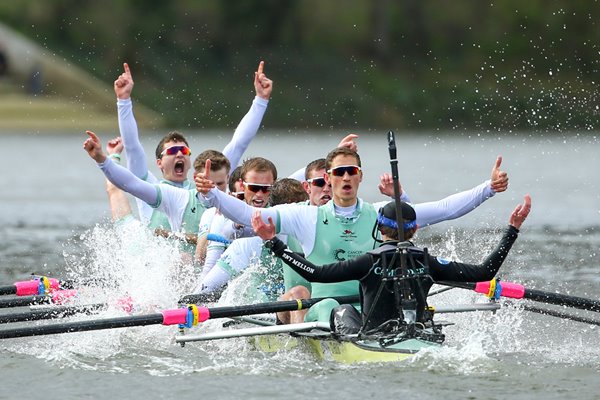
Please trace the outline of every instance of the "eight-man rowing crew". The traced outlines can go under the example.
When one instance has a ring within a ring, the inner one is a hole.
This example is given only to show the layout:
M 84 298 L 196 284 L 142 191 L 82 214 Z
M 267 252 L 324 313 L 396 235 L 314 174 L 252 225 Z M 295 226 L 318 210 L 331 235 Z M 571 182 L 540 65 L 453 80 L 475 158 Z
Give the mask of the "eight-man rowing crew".
M 156 162 L 164 177 L 159 181 L 148 170 L 132 110 L 131 96 L 133 81 L 128 65 L 115 82 L 121 137 L 110 141 L 105 155 L 97 135 L 89 131 L 83 147 L 105 173 L 113 218 L 118 224 L 133 223 L 132 211 L 122 190 L 136 196 L 140 221 L 153 230 L 174 238 L 185 238 L 179 242 L 194 262 L 202 267 L 195 293 L 202 295 L 218 295 L 231 279 L 243 273 L 255 253 L 265 268 L 254 274 L 250 292 L 244 293 L 241 302 L 281 300 L 281 305 L 317 297 L 325 299 L 308 308 L 275 307 L 278 323 L 330 322 L 336 334 L 365 335 L 375 332 L 414 332 L 415 325 L 438 332 L 427 303 L 427 293 L 435 281 L 458 282 L 475 282 L 493 279 L 498 271 L 530 210 L 531 200 L 527 194 L 510 216 L 508 228 L 496 249 L 480 265 L 451 262 L 429 255 L 425 249 L 417 248 L 410 240 L 417 229 L 462 216 L 508 186 L 508 175 L 500 169 L 502 158 L 498 156 L 489 180 L 473 188 L 438 201 L 411 204 L 399 184 L 393 134 L 388 135 L 392 174 L 382 174 L 379 191 L 395 200 L 369 204 L 358 197 L 358 190 L 364 174 L 355 141 L 358 135 L 348 135 L 323 159 L 315 160 L 288 179 L 277 180 L 277 168 L 268 160 L 259 156 L 246 160 L 230 174 L 259 128 L 272 90 L 272 81 L 265 76 L 261 61 L 254 79 L 256 97 L 250 110 L 238 126 L 231 141 L 222 152 L 207 149 L 194 160 L 195 181 L 188 181 L 187 174 L 192 165 L 189 145 L 181 134 L 172 131 L 160 141 L 156 149 Z M 186 325 L 199 320 L 198 307 L 190 306 L 186 322 L 176 322 Z M 143 322 L 117 321 L 115 326 L 128 326 L 132 323 L 165 323 L 154 317 Z M 353 296 L 355 305 L 340 305 L 340 296 Z M 126 152 L 128 169 L 119 165 L 121 150 Z M 5 331 L 3 337 L 15 337 Z M 82 326 L 73 330 L 90 330 Z M 384 241 L 375 251 L 376 243 Z M 22 330 L 17 336 L 27 336 Z

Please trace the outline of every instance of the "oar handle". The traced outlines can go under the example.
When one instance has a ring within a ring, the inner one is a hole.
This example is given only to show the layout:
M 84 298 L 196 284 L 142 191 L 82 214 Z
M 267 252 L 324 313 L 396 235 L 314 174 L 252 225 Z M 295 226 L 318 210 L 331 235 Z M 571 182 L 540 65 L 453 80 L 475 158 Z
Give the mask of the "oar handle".
M 72 283 L 68 281 L 63 281 L 53 278 L 48 278 L 44 276 L 36 276 L 29 280 L 16 282 L 12 285 L 0 286 L 0 295 L 9 295 L 13 294 L 20 296 L 43 295 L 57 290 L 66 289 L 72 289 L 73 287 Z

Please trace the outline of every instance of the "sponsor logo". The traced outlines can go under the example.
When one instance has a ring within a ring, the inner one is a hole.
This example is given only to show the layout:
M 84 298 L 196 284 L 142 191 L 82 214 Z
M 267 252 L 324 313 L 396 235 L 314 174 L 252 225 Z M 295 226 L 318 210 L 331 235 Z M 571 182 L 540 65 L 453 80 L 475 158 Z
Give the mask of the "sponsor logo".
M 344 229 L 341 234 L 340 237 L 345 241 L 352 241 L 356 239 L 357 237 L 357 236 L 352 230 L 348 229 Z
M 342 249 L 336 249 L 334 252 L 334 256 L 335 260 L 340 261 L 344 261 L 347 259 L 342 255 L 346 253 L 346 251 Z

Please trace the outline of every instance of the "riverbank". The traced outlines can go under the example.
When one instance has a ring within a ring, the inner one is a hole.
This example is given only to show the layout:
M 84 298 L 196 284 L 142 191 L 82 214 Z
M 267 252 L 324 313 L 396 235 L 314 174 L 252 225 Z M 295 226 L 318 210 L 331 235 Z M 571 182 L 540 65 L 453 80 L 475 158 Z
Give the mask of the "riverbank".
M 0 133 L 10 130 L 34 130 L 39 131 L 58 130 L 109 129 L 117 131 L 116 100 L 112 86 L 99 80 L 66 59 L 62 59 L 20 34 L 0 23 L 1 49 L 8 67 L 0 78 Z M 163 124 L 163 116 L 136 102 L 135 114 L 139 126 L 146 128 L 160 128 Z

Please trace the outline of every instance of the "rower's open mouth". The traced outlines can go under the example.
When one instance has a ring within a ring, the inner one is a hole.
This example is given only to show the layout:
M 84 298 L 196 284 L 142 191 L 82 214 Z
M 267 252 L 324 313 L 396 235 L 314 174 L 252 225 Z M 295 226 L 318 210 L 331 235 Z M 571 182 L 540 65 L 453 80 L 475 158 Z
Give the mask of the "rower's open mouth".
M 175 164 L 174 168 L 175 172 L 179 174 L 183 173 L 184 169 L 184 165 L 185 165 L 183 161 L 177 161 Z

